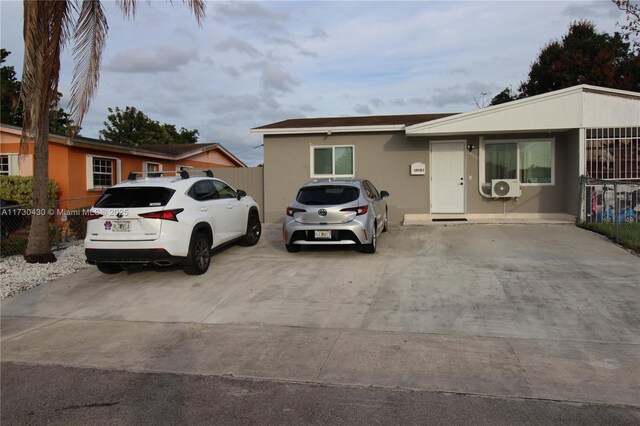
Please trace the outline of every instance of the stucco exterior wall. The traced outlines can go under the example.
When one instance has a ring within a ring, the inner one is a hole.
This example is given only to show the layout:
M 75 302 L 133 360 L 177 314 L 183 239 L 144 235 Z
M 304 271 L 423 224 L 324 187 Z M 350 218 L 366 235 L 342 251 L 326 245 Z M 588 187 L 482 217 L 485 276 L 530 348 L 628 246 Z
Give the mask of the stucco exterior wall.
M 567 132 L 547 133 L 483 135 L 485 140 L 517 140 L 541 138 L 555 138 L 555 184 L 551 186 L 522 186 L 522 195 L 516 199 L 493 199 L 483 197 L 480 193 L 478 184 L 479 174 L 479 136 L 473 136 L 459 139 L 465 139 L 475 147 L 472 155 L 467 158 L 467 174 L 473 177 L 473 183 L 467 184 L 467 213 L 482 214 L 520 213 L 524 214 L 539 213 L 567 213 L 567 196 L 574 200 L 576 188 L 567 186 L 567 180 L 571 179 L 577 183 L 578 177 L 577 171 L 578 153 L 576 149 L 574 158 L 569 158 L 566 145 L 570 142 L 571 134 Z M 569 178 L 567 171 L 568 166 L 576 174 Z M 569 166 L 575 162 L 576 166 Z
M 265 189 L 265 222 L 279 222 L 283 220 L 285 209 L 295 197 L 300 186 L 311 180 L 311 146 L 354 145 L 355 177 L 369 179 L 380 190 L 387 190 L 391 195 L 387 200 L 389 211 L 389 220 L 391 224 L 401 224 L 404 213 L 418 213 L 423 212 L 428 201 L 428 176 L 410 176 L 410 164 L 416 162 L 428 163 L 428 149 L 420 137 L 408 141 L 402 132 L 388 132 L 375 134 L 366 133 L 295 135 L 269 136 L 265 135 L 264 171 Z
M 430 214 L 430 141 L 462 140 L 474 146 L 471 152 L 465 150 L 466 160 L 466 212 L 472 214 L 531 213 L 574 213 L 577 205 L 578 159 L 578 130 L 568 132 L 516 134 L 483 135 L 485 140 L 505 140 L 555 137 L 555 184 L 551 186 L 522 186 L 522 196 L 515 200 L 497 200 L 483 197 L 479 190 L 479 155 L 480 139 L 479 135 L 436 137 L 406 137 L 404 132 L 291 135 L 265 135 L 265 159 L 264 170 L 265 192 L 265 222 L 282 222 L 285 209 L 293 199 L 301 185 L 311 180 L 311 146 L 354 145 L 355 177 L 370 179 L 379 190 L 387 190 L 391 195 L 388 200 L 390 224 L 401 224 L 405 214 Z M 426 164 L 426 174 L 421 176 L 410 176 L 410 163 L 419 162 Z

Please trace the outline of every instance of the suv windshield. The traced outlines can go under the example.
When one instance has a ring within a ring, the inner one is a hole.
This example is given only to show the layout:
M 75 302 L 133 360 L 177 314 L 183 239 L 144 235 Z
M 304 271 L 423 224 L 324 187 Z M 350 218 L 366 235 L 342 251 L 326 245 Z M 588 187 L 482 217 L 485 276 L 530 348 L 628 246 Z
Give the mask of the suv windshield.
M 117 208 L 156 207 L 166 205 L 175 191 L 171 189 L 163 187 L 132 187 L 128 188 L 108 188 L 95 205 L 96 208 Z
M 351 186 L 312 186 L 300 189 L 296 198 L 297 202 L 306 205 L 335 205 L 346 204 L 359 198 L 359 192 L 358 188 Z

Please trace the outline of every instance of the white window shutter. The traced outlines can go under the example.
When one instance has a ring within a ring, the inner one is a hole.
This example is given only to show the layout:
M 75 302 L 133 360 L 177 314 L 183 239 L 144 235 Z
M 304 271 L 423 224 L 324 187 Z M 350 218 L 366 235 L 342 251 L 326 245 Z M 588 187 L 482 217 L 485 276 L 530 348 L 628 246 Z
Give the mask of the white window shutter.
M 93 184 L 93 156 L 87 155 L 86 158 L 86 178 L 87 190 L 91 190 L 94 189 Z

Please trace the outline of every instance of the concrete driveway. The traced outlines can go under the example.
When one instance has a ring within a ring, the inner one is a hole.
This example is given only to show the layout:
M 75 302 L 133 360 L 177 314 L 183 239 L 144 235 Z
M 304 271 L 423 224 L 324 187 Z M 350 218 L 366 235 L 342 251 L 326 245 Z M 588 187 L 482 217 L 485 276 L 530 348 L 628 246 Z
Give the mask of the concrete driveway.
M 595 235 L 569 225 L 458 225 L 392 229 L 380 237 L 378 251 L 374 256 L 339 248 L 307 250 L 292 255 L 284 251 L 279 227 L 268 226 L 259 245 L 250 248 L 234 246 L 217 253 L 207 274 L 196 277 L 186 275 L 180 270 L 139 270 L 108 276 L 92 268 L 2 301 L 2 361 L 10 361 L 126 370 L 233 376 L 320 383 L 392 387 L 508 397 L 640 406 L 640 259 Z

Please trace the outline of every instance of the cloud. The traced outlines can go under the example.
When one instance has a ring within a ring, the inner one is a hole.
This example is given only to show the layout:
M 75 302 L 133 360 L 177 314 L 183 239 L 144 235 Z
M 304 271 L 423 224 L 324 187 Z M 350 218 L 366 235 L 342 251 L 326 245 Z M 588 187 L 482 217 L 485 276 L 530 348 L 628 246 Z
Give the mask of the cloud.
M 591 19 L 598 17 L 615 18 L 621 16 L 622 13 L 613 3 L 600 1 L 586 2 L 572 2 L 563 10 L 561 14 L 575 19 Z
M 297 108 L 298 109 L 301 111 L 308 113 L 312 113 L 318 110 L 314 107 L 308 104 L 301 104 L 303 105 L 298 105 Z
M 189 49 L 166 45 L 160 45 L 147 49 L 132 48 L 116 53 L 105 67 L 107 70 L 122 73 L 154 73 L 171 71 L 175 71 L 194 60 L 198 59 L 198 55 L 196 50 L 192 48 Z
M 227 66 L 222 65 L 221 68 L 223 72 L 235 79 L 239 78 L 241 75 L 240 71 L 234 66 L 233 65 Z
M 374 98 L 370 100 L 370 102 L 374 107 L 379 108 L 384 106 L 385 104 L 386 103 L 382 100 L 377 98 Z
M 362 104 L 357 104 L 354 109 L 357 114 L 364 115 L 371 115 L 372 113 L 371 108 L 370 110 L 369 106 Z
M 324 40 L 328 38 L 327 34 L 322 28 L 318 27 L 313 27 L 309 35 L 307 36 L 308 38 Z
M 250 44 L 236 37 L 231 36 L 216 44 L 214 48 L 218 51 L 226 52 L 232 50 L 238 51 L 238 52 L 246 54 L 253 58 L 261 56 L 260 52 Z
M 286 92 L 293 92 L 293 86 L 299 85 L 299 82 L 289 73 L 277 63 L 266 61 L 259 62 L 254 62 L 243 65 L 243 71 L 260 71 L 261 75 L 261 83 L 264 90 L 269 92 L 273 91 Z
M 289 14 L 285 12 L 277 12 L 266 8 L 259 3 L 255 2 L 226 2 L 216 4 L 215 15 L 215 19 L 222 22 L 230 22 L 242 27 L 247 27 L 248 23 L 254 29 L 282 32 L 285 28 L 283 24 L 291 18 Z

